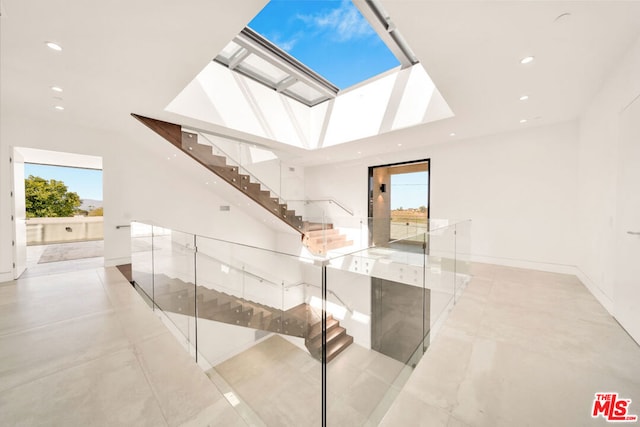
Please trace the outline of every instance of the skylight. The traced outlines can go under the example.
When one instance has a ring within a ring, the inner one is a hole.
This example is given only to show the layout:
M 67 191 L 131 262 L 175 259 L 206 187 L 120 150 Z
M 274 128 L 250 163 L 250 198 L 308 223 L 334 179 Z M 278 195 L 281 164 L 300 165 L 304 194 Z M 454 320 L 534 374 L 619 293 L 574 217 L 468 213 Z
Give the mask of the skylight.
M 311 0 L 303 1 L 281 0 L 271 0 L 264 8 L 248 25 L 252 29 L 283 50 L 332 83 L 340 89 L 345 89 L 398 66 L 400 62 L 380 38 L 370 24 L 350 0 L 334 1 L 323 1 Z
M 215 61 L 226 66 L 283 94 L 298 100 L 308 106 L 313 106 L 335 97 L 339 89 L 309 68 L 251 29 L 246 27 L 216 56 Z
M 397 67 L 403 69 L 418 63 L 416 58 L 377 0 L 367 0 L 356 7 L 352 0 L 271 0 L 233 40 L 213 60 L 276 91 L 312 107 L 337 96 L 339 91 L 361 83 Z
M 167 111 L 302 149 L 314 150 L 365 138 L 399 129 L 452 117 L 453 113 L 395 24 L 378 0 L 273 0 L 268 5 L 239 32 L 166 107 Z M 308 58 L 296 53 L 296 48 L 305 45 L 305 35 L 314 35 L 319 47 L 307 47 L 306 54 L 313 53 L 340 73 L 347 75 L 359 67 L 359 53 L 375 54 L 383 44 L 384 57 L 392 56 L 387 68 L 368 68 L 368 74 L 360 76 L 361 82 L 345 83 Z M 290 9 L 287 16 L 271 17 L 270 26 L 262 27 L 263 14 L 270 9 Z M 351 43 L 352 52 L 346 56 L 355 63 L 345 64 L 333 60 L 342 49 L 339 43 Z

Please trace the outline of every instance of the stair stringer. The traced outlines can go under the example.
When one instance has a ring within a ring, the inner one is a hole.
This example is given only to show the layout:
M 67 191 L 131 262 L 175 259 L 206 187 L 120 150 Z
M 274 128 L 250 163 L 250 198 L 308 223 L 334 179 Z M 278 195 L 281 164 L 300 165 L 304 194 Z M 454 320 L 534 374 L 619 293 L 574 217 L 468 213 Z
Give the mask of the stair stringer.
M 198 134 L 184 130 L 181 125 L 171 123 L 142 116 L 132 113 L 132 116 L 220 178 L 241 192 L 296 231 L 301 234 L 303 244 L 315 255 L 325 256 L 330 250 L 352 245 L 354 241 L 346 240 L 346 236 L 338 233 L 338 237 L 331 237 L 328 241 L 326 235 L 319 239 L 311 234 L 318 231 L 318 225 L 324 230 L 334 229 L 332 224 L 314 224 L 303 220 L 302 216 L 296 214 L 295 210 L 290 210 L 286 203 L 281 203 L 279 196 L 271 194 L 270 190 L 261 188 L 260 180 L 248 173 L 242 173 L 237 166 L 227 164 L 227 158 L 213 154 L 211 145 L 198 143 Z

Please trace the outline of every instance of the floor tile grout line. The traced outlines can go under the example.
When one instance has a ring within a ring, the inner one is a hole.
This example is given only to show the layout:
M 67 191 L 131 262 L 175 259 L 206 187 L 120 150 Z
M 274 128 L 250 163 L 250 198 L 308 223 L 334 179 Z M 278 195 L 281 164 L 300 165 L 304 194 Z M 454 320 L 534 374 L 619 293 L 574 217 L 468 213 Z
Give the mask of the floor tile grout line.
M 141 371 L 150 390 L 153 395 L 157 405 L 159 407 L 161 415 L 167 426 L 171 425 L 168 420 L 165 411 L 164 405 L 162 405 L 161 400 L 156 389 L 153 385 L 150 379 L 150 374 L 148 371 L 141 358 L 142 356 L 139 354 L 138 347 L 134 345 L 133 348 L 133 353 L 139 368 Z
M 113 312 L 114 314 L 116 311 L 113 307 L 108 309 L 102 310 L 78 316 L 65 319 L 58 320 L 37 325 L 25 329 L 11 330 L 7 332 L 0 332 L 0 339 L 13 335 L 17 335 L 34 331 L 39 329 L 43 329 L 54 325 L 58 325 L 63 323 L 76 321 L 85 319 L 90 317 L 97 316 Z
M 94 362 L 100 359 L 107 357 L 111 357 L 119 353 L 122 353 L 129 350 L 133 351 L 132 345 L 129 343 L 125 346 L 120 348 L 113 351 L 109 352 L 90 358 L 83 360 L 79 363 L 75 363 L 48 373 L 40 375 L 32 379 L 20 383 L 8 388 L 4 390 L 0 390 L 0 395 L 16 388 L 21 387 L 34 382 L 74 369 L 81 367 Z

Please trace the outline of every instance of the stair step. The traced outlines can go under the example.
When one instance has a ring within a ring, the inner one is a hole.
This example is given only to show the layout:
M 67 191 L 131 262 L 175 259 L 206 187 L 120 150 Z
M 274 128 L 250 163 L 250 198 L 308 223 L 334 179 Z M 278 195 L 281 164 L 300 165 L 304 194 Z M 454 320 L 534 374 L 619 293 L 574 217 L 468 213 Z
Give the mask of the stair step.
M 353 343 L 353 337 L 346 334 L 334 342 L 331 346 L 327 348 L 327 363 L 334 359 L 335 357 L 343 351 L 350 345 Z
M 308 307 L 306 303 L 302 303 L 286 311 L 286 313 L 298 318 L 302 319 L 306 319 L 308 311 Z
M 311 231 L 306 232 L 306 235 L 310 238 L 316 238 L 320 237 L 338 235 L 339 233 L 339 229 L 333 228 L 329 228 L 325 229 L 322 229 Z
M 331 250 L 338 249 L 344 247 L 352 246 L 354 244 L 353 240 L 340 241 L 329 243 L 326 245 L 319 245 L 314 247 L 310 246 L 310 249 L 312 249 L 312 252 L 318 254 L 326 254 L 326 252 Z
M 308 341 L 312 341 L 316 339 L 322 335 L 322 322 L 319 322 L 311 326 L 308 333 Z M 327 332 L 339 325 L 339 322 L 331 316 L 327 316 L 326 324 Z
M 334 327 L 327 331 L 327 336 L 326 340 L 328 349 L 344 335 L 346 334 L 346 328 L 339 326 Z M 313 340 L 308 342 L 307 346 L 311 353 L 319 356 L 321 352 L 322 348 L 322 337 L 321 333 L 318 337 Z
M 307 304 L 302 303 L 285 311 L 252 301 L 248 301 L 233 295 L 212 289 L 187 283 L 175 278 L 170 278 L 158 273 L 155 277 L 159 290 L 165 291 L 156 294 L 156 302 L 161 309 L 191 316 L 195 316 L 197 306 L 197 313 L 200 318 L 221 322 L 229 324 L 263 330 L 305 338 L 305 344 L 315 358 L 321 357 L 322 341 L 322 324 L 317 319 L 317 315 Z M 353 342 L 353 338 L 348 335 L 344 328 L 330 314 L 327 318 L 327 360 L 331 360 Z
M 304 229 L 306 233 L 320 230 L 324 230 L 333 228 L 332 224 L 321 223 L 311 222 L 305 222 L 305 227 Z
M 260 184 L 250 182 L 244 183 L 246 182 L 242 182 L 241 187 L 242 191 L 250 195 L 254 200 L 258 198 L 259 198 L 260 187 L 261 188 Z M 259 199 L 255 201 L 259 202 Z
M 333 233 L 329 235 L 309 238 L 308 245 L 321 245 L 325 243 L 329 244 L 340 241 L 344 241 L 348 238 L 346 235 Z

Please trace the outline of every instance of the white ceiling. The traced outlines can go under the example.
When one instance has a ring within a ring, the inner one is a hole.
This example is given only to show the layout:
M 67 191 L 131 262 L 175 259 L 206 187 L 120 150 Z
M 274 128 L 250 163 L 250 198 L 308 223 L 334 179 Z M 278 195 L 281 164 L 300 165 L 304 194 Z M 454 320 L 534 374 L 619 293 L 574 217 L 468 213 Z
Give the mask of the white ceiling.
M 617 62 L 640 34 L 640 2 L 636 1 L 433 1 L 383 0 L 383 4 L 455 113 L 455 118 L 309 153 L 166 113 L 164 108 L 222 48 L 265 4 L 266 0 L 204 0 L 181 2 L 165 0 L 114 0 L 106 2 L 79 0 L 3 0 L 1 23 L 1 121 L 23 116 L 104 130 L 126 130 L 141 125 L 129 116 L 131 112 L 234 135 L 287 150 L 305 164 L 320 163 L 331 159 L 380 154 L 398 148 L 389 141 L 402 137 L 404 148 L 451 140 L 450 131 L 459 139 L 568 120 L 578 117 Z M 57 41 L 65 49 L 55 53 L 44 46 L 46 40 Z M 522 66 L 518 61 L 528 54 L 537 58 L 532 64 Z M 63 88 L 63 94 L 53 93 L 49 88 L 55 84 Z M 522 102 L 517 99 L 524 94 L 530 95 L 530 101 Z M 61 102 L 65 111 L 55 111 L 53 106 Z M 563 13 L 571 14 L 555 21 Z

